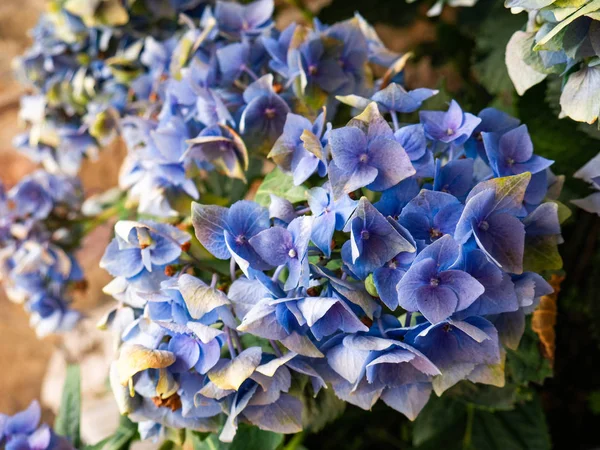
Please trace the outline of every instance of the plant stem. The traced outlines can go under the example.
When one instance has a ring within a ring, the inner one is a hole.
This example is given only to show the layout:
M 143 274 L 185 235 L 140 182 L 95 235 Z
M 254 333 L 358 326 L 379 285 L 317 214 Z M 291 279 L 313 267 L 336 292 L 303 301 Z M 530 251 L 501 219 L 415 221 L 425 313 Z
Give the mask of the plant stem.
M 284 448 L 283 450 L 295 450 L 300 447 L 303 441 L 304 437 L 304 432 L 300 432 L 296 434 L 295 434 L 289 442 Z
M 467 403 L 467 421 L 465 431 L 463 438 L 463 449 L 471 449 L 471 442 L 473 425 L 474 415 L 474 405 L 471 403 Z

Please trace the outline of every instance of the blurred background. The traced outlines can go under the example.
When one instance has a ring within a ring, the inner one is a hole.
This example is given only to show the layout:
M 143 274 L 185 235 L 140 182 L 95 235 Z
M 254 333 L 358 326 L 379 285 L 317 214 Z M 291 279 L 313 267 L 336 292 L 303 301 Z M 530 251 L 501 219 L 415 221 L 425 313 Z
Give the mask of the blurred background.
M 445 8 L 440 18 L 429 18 L 425 14 L 433 2 L 425 0 L 410 4 L 397 0 L 278 0 L 278 26 L 283 27 L 292 20 L 303 21 L 303 15 L 297 6 L 309 8 L 325 23 L 351 17 L 357 10 L 373 24 L 387 46 L 396 51 L 411 51 L 415 54 L 406 68 L 405 83 L 408 88 L 427 87 L 441 89 L 435 105 L 441 109 L 450 98 L 455 98 L 465 110 L 475 113 L 487 106 L 495 106 L 512 114 L 528 125 L 537 154 L 555 160 L 554 173 L 567 175 L 561 202 L 565 203 L 588 194 L 586 184 L 572 178 L 573 173 L 600 150 L 598 128 L 558 119 L 545 100 L 555 98 L 559 90 L 553 82 L 544 82 L 518 98 L 504 66 L 504 48 L 513 32 L 522 27 L 526 20 L 525 15 L 512 16 L 499 0 L 480 0 L 476 7 L 459 9 Z M 595 424 L 600 424 L 600 378 L 597 374 L 600 360 L 600 284 L 600 218 L 572 208 L 573 214 L 564 225 L 565 244 L 560 247 L 566 274 L 557 303 L 558 317 L 556 329 L 549 328 L 542 339 L 533 341 L 532 351 L 546 361 L 537 367 L 528 367 L 528 376 L 539 393 L 555 448 L 590 449 L 600 447 L 600 435 L 593 433 Z M 0 398 L 0 412 L 13 413 L 27 406 L 31 400 L 41 397 L 45 404 L 45 419 L 51 420 L 60 395 L 65 359 L 83 357 L 84 416 L 114 410 L 104 379 L 112 343 L 109 336 L 95 330 L 94 322 L 112 302 L 101 293 L 101 287 L 109 281 L 108 274 L 96 267 L 111 233 L 112 224 L 105 224 L 88 236 L 79 256 L 89 284 L 86 291 L 77 294 L 75 306 L 90 314 L 84 329 L 66 337 L 64 344 L 53 338 L 38 339 L 29 327 L 22 306 L 11 304 L 0 290 L 0 384 L 5 392 Z M 27 30 L 33 26 L 45 6 L 45 0 L 3 0 L 0 6 L 0 176 L 8 188 L 36 167 L 12 148 L 11 140 L 21 129 L 18 118 L 19 97 L 25 92 L 12 76 L 11 60 L 29 45 Z M 410 424 L 401 415 L 379 404 L 370 414 L 348 406 L 345 414 L 319 432 L 305 437 L 304 446 L 310 449 L 329 449 L 410 448 Z M 97 162 L 85 162 L 81 176 L 88 195 L 116 185 L 118 169 L 126 151 L 117 143 L 102 151 Z M 550 355 L 541 344 L 552 341 L 555 332 L 556 352 Z M 552 365 L 554 377 L 546 378 Z M 116 416 L 113 422 L 104 424 L 110 432 Z M 452 440 L 449 432 L 444 439 Z

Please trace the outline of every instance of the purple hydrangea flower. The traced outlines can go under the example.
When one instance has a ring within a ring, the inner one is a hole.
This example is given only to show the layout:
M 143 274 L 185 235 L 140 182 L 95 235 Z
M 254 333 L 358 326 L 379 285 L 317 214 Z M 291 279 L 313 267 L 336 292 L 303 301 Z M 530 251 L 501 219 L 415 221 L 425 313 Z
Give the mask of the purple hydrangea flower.
M 352 120 L 347 127 L 333 130 L 329 133 L 329 142 L 333 159 L 329 167 L 330 180 L 335 198 L 363 187 L 377 191 L 383 191 L 416 173 L 404 149 L 394 138 L 392 130 L 374 106 L 365 111 L 368 115 L 366 120 Z
M 463 271 L 451 268 L 459 256 L 459 245 L 450 235 L 446 235 L 436 241 L 420 253 L 415 259 L 413 264 L 398 284 L 397 288 L 400 306 L 409 311 L 420 311 L 429 322 L 435 324 L 441 322 L 451 316 L 454 312 L 463 310 L 470 306 L 484 291 L 484 287 L 474 277 Z
M 460 145 L 464 144 L 471 135 L 476 127 L 481 121 L 481 119 L 469 113 L 464 113 L 458 104 L 453 99 L 447 112 L 435 111 L 422 111 L 418 114 L 424 126 L 427 137 L 433 140 L 448 144 Z

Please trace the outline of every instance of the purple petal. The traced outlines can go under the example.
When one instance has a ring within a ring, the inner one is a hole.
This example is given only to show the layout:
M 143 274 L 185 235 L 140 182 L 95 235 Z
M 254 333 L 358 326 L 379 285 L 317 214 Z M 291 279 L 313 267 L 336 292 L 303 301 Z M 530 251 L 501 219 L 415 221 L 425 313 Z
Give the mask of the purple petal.
M 442 285 L 438 286 L 425 285 L 417 288 L 414 295 L 417 299 L 418 309 L 428 321 L 434 324 L 443 321 L 452 315 L 456 310 L 459 301 L 456 293 L 452 290 Z

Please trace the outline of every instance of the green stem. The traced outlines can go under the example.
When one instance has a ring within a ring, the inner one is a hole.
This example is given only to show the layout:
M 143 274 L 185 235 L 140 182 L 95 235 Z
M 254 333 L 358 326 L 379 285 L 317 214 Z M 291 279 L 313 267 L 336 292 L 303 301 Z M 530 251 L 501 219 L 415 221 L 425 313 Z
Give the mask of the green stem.
M 463 440 L 463 449 L 467 450 L 471 448 L 472 433 L 474 416 L 474 405 L 471 403 L 467 403 L 467 421 L 464 435 Z
M 83 235 L 86 235 L 98 227 L 117 215 L 120 210 L 122 206 L 120 203 L 118 203 L 106 209 L 96 216 L 91 219 L 85 222 L 83 228 Z
M 291 440 L 289 442 L 284 448 L 283 450 L 295 450 L 302 444 L 304 437 L 304 432 L 300 432 L 296 434 L 295 434 Z

